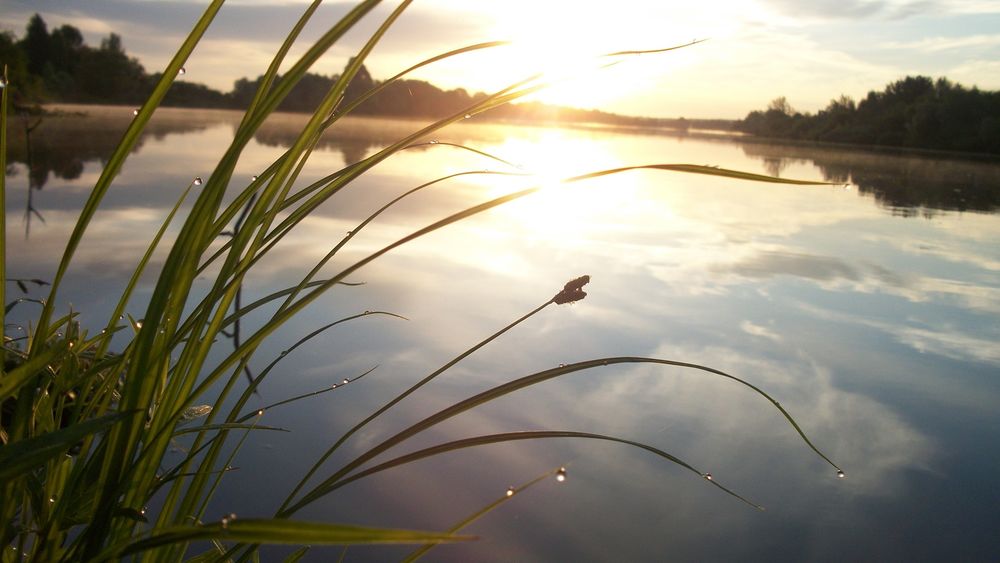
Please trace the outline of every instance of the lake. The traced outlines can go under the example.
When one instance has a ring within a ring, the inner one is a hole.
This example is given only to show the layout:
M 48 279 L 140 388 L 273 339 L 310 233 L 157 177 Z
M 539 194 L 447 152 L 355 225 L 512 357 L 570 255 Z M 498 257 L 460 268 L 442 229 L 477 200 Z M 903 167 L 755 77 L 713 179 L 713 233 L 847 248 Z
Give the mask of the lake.
M 766 390 L 792 415 L 814 444 L 847 472 L 845 479 L 807 447 L 772 403 L 730 379 L 676 367 L 623 363 L 575 373 L 512 394 L 437 426 L 395 453 L 474 435 L 525 430 L 563 430 L 612 435 L 662 448 L 765 508 L 761 513 L 675 464 L 624 444 L 578 439 L 523 441 L 462 450 L 388 471 L 341 489 L 300 513 L 304 519 L 419 529 L 444 530 L 521 484 L 561 466 L 568 470 L 565 482 L 548 479 L 516 496 L 466 529 L 480 541 L 434 548 L 430 561 L 664 561 L 995 560 L 1000 551 L 1000 220 L 1000 164 L 938 156 L 760 143 L 695 132 L 685 135 L 591 127 L 533 127 L 483 123 L 477 117 L 444 130 L 430 143 L 397 154 L 326 203 L 243 284 L 244 303 L 295 283 L 368 214 L 404 191 L 444 175 L 476 170 L 411 195 L 359 232 L 324 271 L 329 274 L 427 224 L 504 193 L 539 184 L 553 187 L 428 235 L 394 251 L 350 277 L 365 285 L 336 287 L 261 348 L 250 364 L 257 371 L 306 334 L 331 321 L 367 310 L 394 312 L 408 321 L 375 314 L 331 329 L 285 356 L 261 389 L 254 408 L 370 373 L 357 382 L 265 414 L 263 423 L 292 431 L 251 435 L 207 515 L 269 516 L 314 460 L 351 425 L 486 336 L 545 302 L 573 277 L 591 275 L 584 301 L 548 308 L 452 368 L 362 431 L 326 467 L 329 474 L 352 453 L 458 400 L 515 378 L 563 364 L 611 356 L 643 356 L 691 362 L 723 370 Z M 60 311 L 77 310 L 85 327 L 100 330 L 132 268 L 172 205 L 196 176 L 207 177 L 232 137 L 239 113 L 162 109 L 127 162 L 98 212 L 62 290 Z M 92 108 L 90 117 L 45 118 L 32 133 L 30 175 L 21 119 L 12 120 L 7 195 L 8 277 L 50 279 L 76 216 L 131 115 L 131 108 Z M 321 141 L 298 182 L 303 186 L 385 146 L 422 122 L 348 117 Z M 652 163 L 702 164 L 834 184 L 806 186 L 768 184 L 661 171 L 633 171 L 560 188 L 552 179 L 605 168 Z M 235 172 L 233 191 L 241 189 L 291 142 L 305 117 L 288 115 L 274 118 L 251 142 Z M 411 551 L 405 547 L 350 548 L 346 561 L 396 560 Z M 26 326 L 36 306 L 23 302 L 8 319 Z M 519 169 L 449 145 L 463 144 L 502 157 Z M 307 560 L 323 561 L 340 555 L 340 549 L 311 551 Z M 150 277 L 139 292 L 140 301 L 153 290 Z M 492 172 L 534 173 L 530 178 Z M 140 318 L 141 301 L 128 310 Z

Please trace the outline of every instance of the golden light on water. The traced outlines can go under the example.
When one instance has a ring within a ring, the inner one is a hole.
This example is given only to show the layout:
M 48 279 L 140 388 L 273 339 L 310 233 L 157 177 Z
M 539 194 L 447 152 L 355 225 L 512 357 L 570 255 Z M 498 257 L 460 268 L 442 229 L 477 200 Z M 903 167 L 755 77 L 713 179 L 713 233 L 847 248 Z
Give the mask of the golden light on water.
M 615 228 L 620 215 L 614 211 L 635 201 L 635 194 L 639 186 L 638 175 L 623 174 L 568 183 L 564 182 L 567 178 L 604 169 L 622 166 L 624 161 L 606 144 L 584 135 L 562 130 L 546 130 L 533 139 L 516 138 L 508 140 L 496 148 L 497 154 L 514 155 L 514 161 L 531 175 L 518 181 L 523 187 L 536 186 L 542 188 L 539 192 L 501 207 L 494 212 L 508 227 L 541 238 L 579 240 L 602 229 Z M 494 182 L 486 186 L 488 193 L 495 197 L 513 191 L 509 182 Z

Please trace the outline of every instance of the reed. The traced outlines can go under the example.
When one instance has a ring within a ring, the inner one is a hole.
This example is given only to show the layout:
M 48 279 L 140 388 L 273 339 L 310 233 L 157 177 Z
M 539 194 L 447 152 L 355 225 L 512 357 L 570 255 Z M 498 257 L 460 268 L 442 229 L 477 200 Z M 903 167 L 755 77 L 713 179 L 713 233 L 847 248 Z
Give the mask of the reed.
M 407 135 L 365 159 L 352 163 L 303 188 L 295 184 L 321 134 L 384 86 L 380 85 L 349 105 L 341 103 L 348 85 L 379 41 L 411 2 L 404 0 L 383 21 L 315 109 L 295 141 L 268 168 L 224 204 L 237 162 L 252 136 L 314 63 L 378 4 L 378 0 L 362 0 L 312 44 L 278 81 L 277 72 L 321 1 L 309 4 L 275 55 L 228 148 L 209 177 L 193 179 L 137 263 L 115 309 L 102 328 L 82 327 L 76 313 L 56 311 L 59 293 L 82 238 L 113 181 L 182 66 L 224 3 L 213 0 L 166 68 L 151 95 L 135 116 L 84 204 L 44 300 L 37 300 L 38 313 L 28 333 L 5 335 L 0 380 L 0 528 L 3 561 L 103 561 L 133 558 L 149 561 L 175 561 L 191 556 L 192 545 L 212 547 L 194 559 L 201 561 L 253 560 L 259 544 L 334 545 L 412 543 L 423 547 L 471 539 L 457 534 L 466 523 L 500 505 L 494 502 L 447 531 L 413 531 L 296 520 L 296 512 L 351 482 L 422 459 L 469 447 L 524 440 L 557 439 L 603 440 L 642 449 L 680 466 L 755 507 L 689 463 L 655 447 L 618 437 L 561 430 L 482 435 L 444 443 L 372 465 L 372 460 L 447 419 L 511 393 L 557 377 L 602 366 L 636 362 L 678 366 L 737 381 L 772 404 L 818 455 L 844 474 L 812 444 L 789 413 L 764 391 L 737 377 L 701 365 L 655 358 L 629 357 L 600 358 L 552 368 L 503 384 L 450 406 L 403 429 L 323 477 L 324 462 L 357 431 L 445 371 L 546 308 L 584 299 L 587 275 L 568 282 L 548 300 L 452 359 L 348 430 L 325 451 L 270 518 L 206 520 L 206 507 L 249 434 L 282 430 L 260 424 L 261 411 L 246 407 L 258 386 L 273 372 L 280 358 L 245 382 L 246 367 L 263 342 L 301 311 L 363 267 L 404 244 L 482 212 L 535 193 L 541 188 L 530 186 L 458 212 L 415 231 L 326 278 L 317 278 L 325 264 L 378 215 L 405 197 L 449 177 L 427 182 L 378 207 L 293 286 L 243 305 L 239 288 L 258 262 L 313 211 L 385 159 L 416 145 L 438 129 L 545 88 L 545 76 L 530 76 Z M 567 187 L 598 177 L 647 169 L 791 184 L 809 183 L 690 164 L 647 164 L 593 172 L 564 179 Z M 180 224 L 140 320 L 124 314 L 154 251 L 161 247 L 168 226 Z M 266 323 L 236 339 L 234 349 L 219 360 L 209 359 L 215 342 L 224 340 L 244 317 L 266 305 L 278 305 Z M 445 52 L 406 69 L 387 83 L 427 64 L 500 45 L 483 43 Z M 171 466 L 165 456 L 174 437 L 185 434 L 193 437 L 187 456 Z M 7 88 L 3 89 L 0 117 L 0 169 L 6 152 Z M 393 315 L 378 311 L 361 313 L 332 322 L 299 340 L 290 350 L 335 325 L 370 315 Z M 211 287 L 203 296 L 191 292 L 195 278 L 211 270 Z M 275 403 L 270 409 L 330 390 L 324 389 Z M 610 53 L 607 64 L 639 52 Z M 186 215 L 179 213 L 187 197 L 196 198 Z M 145 511 L 155 494 L 156 513 Z

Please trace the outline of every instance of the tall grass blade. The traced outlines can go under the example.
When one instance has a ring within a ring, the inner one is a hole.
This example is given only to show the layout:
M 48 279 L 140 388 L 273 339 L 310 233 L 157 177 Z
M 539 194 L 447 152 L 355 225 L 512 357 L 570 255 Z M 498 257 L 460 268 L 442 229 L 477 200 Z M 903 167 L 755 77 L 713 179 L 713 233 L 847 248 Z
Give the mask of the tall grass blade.
M 76 443 L 92 435 L 106 430 L 113 425 L 134 415 L 136 413 L 117 413 L 74 424 L 65 428 L 8 444 L 0 448 L 0 481 L 6 481 L 25 476 L 30 471 L 56 457 L 65 453 Z
M 162 528 L 155 531 L 146 538 L 131 541 L 104 551 L 94 558 L 94 563 L 114 560 L 163 546 L 187 542 L 211 540 L 249 542 L 264 544 L 309 545 L 403 544 L 453 542 L 474 540 L 473 536 L 457 536 L 447 533 L 378 528 L 288 520 L 242 519 L 233 517 L 216 523 Z

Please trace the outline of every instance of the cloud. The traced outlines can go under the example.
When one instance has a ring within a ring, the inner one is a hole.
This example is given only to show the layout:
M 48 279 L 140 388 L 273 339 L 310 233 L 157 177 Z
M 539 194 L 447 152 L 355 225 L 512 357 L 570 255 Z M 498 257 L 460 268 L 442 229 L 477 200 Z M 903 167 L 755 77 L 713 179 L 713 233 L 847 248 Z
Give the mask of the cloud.
M 772 341 L 779 342 L 783 340 L 782 336 L 763 326 L 755 324 L 750 321 L 743 321 L 740 325 L 741 330 L 751 335 L 772 340 Z
M 957 37 L 946 37 L 942 36 L 923 38 L 915 41 L 889 42 L 882 43 L 879 47 L 889 49 L 914 50 L 929 53 L 960 49 L 965 49 L 981 47 L 992 47 L 1000 45 L 1000 35 L 992 35 L 980 34 L 971 36 Z

